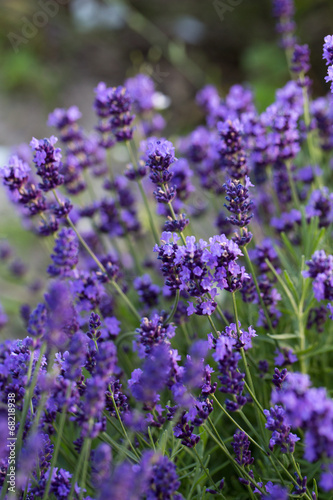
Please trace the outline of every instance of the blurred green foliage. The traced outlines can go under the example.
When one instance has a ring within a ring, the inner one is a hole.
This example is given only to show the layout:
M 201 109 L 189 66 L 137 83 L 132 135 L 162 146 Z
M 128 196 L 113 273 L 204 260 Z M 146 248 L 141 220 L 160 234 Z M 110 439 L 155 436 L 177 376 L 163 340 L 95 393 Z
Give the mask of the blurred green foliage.
M 30 20 L 41 8 L 41 0 L 2 0 L 0 10 L 0 53 L 3 64 L 0 79 L 0 91 L 5 92 L 24 92 L 28 95 L 32 93 L 50 105 L 59 101 L 59 96 L 70 82 L 74 83 L 86 78 L 97 80 L 104 79 L 111 83 L 120 83 L 126 75 L 142 70 L 155 72 L 158 64 L 161 72 L 171 75 L 158 83 L 162 91 L 172 95 L 176 102 L 184 99 L 185 94 L 190 100 L 198 88 L 208 82 L 214 82 L 225 91 L 231 84 L 245 80 L 253 85 L 261 109 L 271 101 L 276 84 L 283 84 L 288 76 L 283 53 L 277 46 L 277 39 L 274 29 L 274 21 L 271 17 L 271 0 L 255 2 L 244 0 L 220 19 L 213 0 L 204 3 L 190 0 L 164 2 L 143 0 L 130 1 L 118 0 L 69 0 L 59 7 L 59 12 L 26 43 L 19 45 L 18 52 L 14 51 L 8 38 L 9 33 L 21 34 L 24 16 Z M 317 93 L 324 92 L 326 87 L 323 81 L 325 70 L 321 57 L 323 36 L 331 32 L 330 20 L 333 16 L 333 3 L 329 0 L 297 0 L 296 5 L 296 19 L 299 38 L 302 43 L 309 43 L 312 53 L 314 88 Z M 87 27 L 83 22 L 85 9 L 93 4 L 95 10 L 91 11 L 97 22 Z M 97 16 L 110 6 L 114 9 L 108 12 L 110 24 L 98 22 Z

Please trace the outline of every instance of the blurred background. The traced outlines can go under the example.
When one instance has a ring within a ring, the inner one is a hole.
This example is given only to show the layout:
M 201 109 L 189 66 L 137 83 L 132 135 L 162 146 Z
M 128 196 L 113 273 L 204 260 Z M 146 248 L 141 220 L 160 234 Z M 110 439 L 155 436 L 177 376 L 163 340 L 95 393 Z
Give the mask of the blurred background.
M 163 113 L 168 123 L 165 133 L 167 137 L 176 133 L 185 134 L 200 123 L 204 117 L 194 103 L 195 93 L 208 82 L 217 85 L 223 96 L 232 84 L 246 82 L 252 87 L 259 110 L 263 109 L 273 101 L 276 88 L 283 86 L 289 77 L 284 51 L 278 47 L 274 20 L 271 16 L 271 0 L 208 0 L 204 2 L 196 0 L 74 0 L 0 0 L 0 163 L 5 164 L 12 147 L 17 144 L 30 141 L 32 136 L 41 137 L 50 136 L 51 130 L 46 127 L 47 116 L 56 107 L 78 106 L 83 114 L 82 124 L 89 130 L 93 128 L 95 121 L 92 105 L 95 85 L 103 79 L 109 86 L 121 84 L 128 77 L 140 72 L 149 74 L 154 80 L 158 91 L 170 96 L 172 105 Z M 316 96 L 326 94 L 329 89 L 324 80 L 326 68 L 322 58 L 323 37 L 333 32 L 333 0 L 295 0 L 297 32 L 300 43 L 309 43 L 311 52 L 313 91 Z M 46 263 L 39 256 L 48 254 L 40 247 L 44 244 L 27 231 L 22 231 L 21 224 L 0 186 L 0 240 L 7 238 L 29 270 L 27 281 L 38 272 L 45 273 Z M 7 311 L 17 318 L 18 304 L 27 300 L 29 287 L 22 298 L 15 281 L 11 284 L 5 263 L 0 269 L 1 300 Z M 3 336 L 11 333 L 5 329 Z
M 153 76 L 158 89 L 173 98 L 169 116 L 169 130 L 187 131 L 202 118 L 192 102 L 198 89 L 206 83 L 216 83 L 224 93 L 233 83 L 248 82 L 253 87 L 259 108 L 263 108 L 272 101 L 276 87 L 283 85 L 288 77 L 283 51 L 277 47 L 274 20 L 271 16 L 271 0 L 209 0 L 203 3 L 196 0 L 130 0 L 0 0 L 0 44 L 1 60 L 0 85 L 0 146 L 10 146 L 30 139 L 32 135 L 45 136 L 45 123 L 48 113 L 56 106 L 78 105 L 85 115 L 85 125 L 93 125 L 92 101 L 93 89 L 101 79 L 112 85 L 121 84 L 125 78 L 138 72 L 144 72 Z M 325 66 L 321 58 L 323 37 L 333 31 L 333 2 L 329 0 L 295 0 L 297 31 L 301 43 L 309 43 L 312 55 L 314 91 L 318 95 L 329 90 L 324 82 Z M 171 110 L 177 108 L 177 117 Z

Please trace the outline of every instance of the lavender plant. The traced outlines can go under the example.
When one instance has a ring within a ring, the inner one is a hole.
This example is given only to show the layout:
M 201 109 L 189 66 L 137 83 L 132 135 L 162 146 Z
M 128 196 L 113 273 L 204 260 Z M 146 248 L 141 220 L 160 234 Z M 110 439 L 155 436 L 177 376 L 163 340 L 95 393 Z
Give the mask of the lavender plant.
M 224 98 L 212 84 L 199 91 L 196 98 L 206 121 L 185 137 L 174 137 L 173 142 L 161 136 L 166 123 L 154 106 L 155 84 L 147 75 L 137 75 L 116 88 L 99 82 L 95 90 L 96 128 L 89 133 L 80 126 L 81 113 L 76 106 L 51 112 L 48 123 L 60 137 L 32 138 L 30 148 L 19 146 L 0 172 L 9 199 L 26 228 L 50 248 L 43 282 L 25 282 L 25 265 L 12 256 L 14 251 L 6 241 L 0 242 L 0 264 L 6 276 L 32 291 L 30 304 L 23 304 L 21 314 L 28 336 L 19 340 L 6 339 L 0 346 L 0 463 L 0 499 L 178 500 L 183 499 L 331 499 L 333 494 L 333 402 L 331 398 L 333 350 L 333 257 L 330 246 L 333 218 L 331 158 L 333 139 L 332 95 L 311 100 L 310 59 L 308 46 L 299 45 L 295 33 L 293 0 L 273 0 L 273 12 L 292 77 L 264 112 L 257 111 L 251 89 L 235 84 Z M 324 56 L 328 66 L 327 82 L 333 80 L 333 35 L 325 37 Z M 12 320 L 0 305 L 0 329 Z M 113 152 L 119 150 L 128 157 L 120 165 Z M 207 202 L 197 208 L 195 193 Z

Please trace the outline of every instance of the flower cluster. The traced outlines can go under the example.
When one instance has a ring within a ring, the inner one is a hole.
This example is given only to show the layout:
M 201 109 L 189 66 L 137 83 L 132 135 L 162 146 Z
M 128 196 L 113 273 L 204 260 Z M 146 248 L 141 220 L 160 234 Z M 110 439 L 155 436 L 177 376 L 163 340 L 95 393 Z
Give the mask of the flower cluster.
M 113 146 L 117 140 L 119 142 L 130 140 L 133 134 L 133 128 L 131 127 L 134 117 L 131 113 L 131 109 L 132 99 L 126 87 L 107 87 L 104 82 L 100 82 L 95 90 L 95 97 L 94 108 L 96 113 L 99 118 L 99 123 L 96 128 L 100 134 L 100 145 L 105 148 L 109 148 Z
M 325 388 L 315 388 L 311 387 L 311 382 L 308 375 L 297 373 L 288 373 L 280 391 L 273 391 L 272 398 L 273 403 L 278 403 L 282 404 L 284 408 L 283 413 L 280 418 L 285 419 L 292 428 L 301 428 L 305 433 L 305 445 L 304 458 L 310 462 L 315 462 L 322 456 L 326 456 L 332 460 L 333 447 L 332 442 L 333 408 L 333 401 L 328 397 Z M 298 439 L 292 435 L 291 443 Z M 280 429 L 283 430 L 283 424 L 278 423 Z M 277 413 L 275 410 L 273 417 L 275 421 Z M 277 437 L 282 438 L 283 434 Z
M 327 35 L 324 40 L 325 41 L 323 49 L 323 57 L 326 61 L 328 68 L 327 70 L 328 74 L 325 78 L 326 83 L 327 82 L 331 82 L 331 90 L 333 93 L 333 36 L 331 35 Z
M 221 386 L 219 390 L 224 393 L 235 396 L 233 399 L 226 399 L 225 403 L 228 411 L 234 412 L 241 408 L 248 402 L 248 398 L 243 395 L 245 374 L 239 371 L 238 365 L 242 355 L 234 348 L 237 343 L 235 338 L 230 336 L 228 335 L 221 335 L 217 340 L 211 338 L 212 346 L 214 350 L 213 357 L 218 364 L 218 369 L 221 375 L 218 376 Z
M 80 124 L 81 113 L 76 106 L 54 109 L 47 123 L 56 129 L 62 144 L 58 149 L 56 137 L 31 140 L 32 154 L 27 145 L 18 146 L 0 173 L 9 199 L 28 230 L 45 236 L 44 245 L 36 245 L 34 258 L 21 260 L 20 253 L 25 251 L 25 239 L 16 252 L 12 247 L 12 230 L 0 244 L 0 284 L 5 293 L 0 306 L 0 328 L 22 340 L 6 340 L 0 346 L 0 498 L 10 498 L 13 451 L 9 442 L 15 442 L 16 498 L 115 500 L 178 500 L 216 495 L 226 498 L 253 498 L 285 500 L 289 497 L 330 500 L 333 489 L 333 401 L 329 394 L 332 358 L 333 256 L 327 253 L 333 222 L 332 172 L 329 167 L 333 149 L 333 100 L 331 96 L 312 100 L 309 77 L 309 47 L 295 43 L 292 0 L 273 0 L 273 9 L 293 80 L 277 91 L 274 100 L 262 113 L 257 110 L 250 87 L 234 84 L 223 98 L 212 84 L 198 91 L 197 101 L 204 114 L 202 122 L 172 142 L 158 136 L 166 123 L 157 112 L 162 96 L 149 76 L 140 74 L 127 79 L 124 86 L 110 87 L 101 82 L 95 90 L 96 131 L 88 134 Z M 333 36 L 325 38 L 324 55 L 333 82 Z M 32 280 L 35 262 L 45 271 L 45 279 Z M 44 247 L 50 250 L 46 259 L 41 255 Z
M 266 428 L 272 431 L 272 435 L 269 446 L 272 451 L 276 445 L 280 447 L 282 453 L 293 453 L 295 448 L 295 442 L 299 441 L 300 438 L 290 432 L 291 427 L 285 421 L 285 410 L 280 406 L 277 405 L 269 410 L 263 410 L 267 420 Z
M 189 301 L 188 314 L 211 315 L 217 305 L 214 299 L 217 293 L 217 288 L 224 289 L 232 293 L 242 288 L 244 281 L 249 278 L 244 268 L 237 263 L 238 258 L 242 253 L 237 244 L 222 235 L 210 238 L 209 243 L 202 240 L 197 242 L 194 236 L 186 237 L 186 245 L 178 246 L 179 236 L 170 232 L 163 232 L 161 239 L 162 243 L 160 247 L 156 245 L 153 251 L 158 252 L 158 259 L 162 260 L 163 264 L 161 268 L 163 274 L 166 278 L 165 283 L 172 291 L 179 290 L 191 297 L 196 297 L 196 305 Z
M 273 0 L 273 15 L 277 20 L 276 30 L 281 36 L 281 45 L 285 48 L 289 48 L 293 46 L 295 42 L 294 29 L 295 31 L 295 24 L 293 19 L 294 13 L 294 4 L 293 0 Z
M 309 269 L 303 272 L 303 277 L 313 278 L 313 291 L 315 297 L 319 302 L 323 300 L 333 300 L 333 256 L 329 255 L 327 256 L 324 250 L 317 250 L 313 255 L 311 260 L 306 262 L 309 268 Z

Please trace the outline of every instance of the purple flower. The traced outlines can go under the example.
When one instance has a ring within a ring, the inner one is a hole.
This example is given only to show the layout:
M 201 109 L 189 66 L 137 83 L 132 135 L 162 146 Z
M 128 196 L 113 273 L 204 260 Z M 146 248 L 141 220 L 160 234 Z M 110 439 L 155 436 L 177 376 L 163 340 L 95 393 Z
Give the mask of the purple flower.
M 226 192 L 226 199 L 228 203 L 224 205 L 232 215 L 225 219 L 232 224 L 244 229 L 250 222 L 253 216 L 252 210 L 253 208 L 253 202 L 249 197 L 249 187 L 253 185 L 248 177 L 246 175 L 244 185 L 238 180 L 229 179 L 223 186 Z M 243 235 L 237 237 L 232 239 L 237 242 L 239 246 L 242 246 L 249 243 L 252 238 L 252 234 L 245 231 Z
M 328 308 L 330 313 L 329 318 L 329 319 L 333 320 L 333 304 L 327 304 L 327 308 Z
M 221 140 L 219 152 L 221 157 L 223 167 L 227 168 L 229 176 L 238 181 L 248 175 L 249 171 L 246 154 L 243 148 L 242 132 L 243 132 L 242 126 L 238 120 L 217 123 Z
M 327 396 L 326 389 L 322 388 L 313 388 L 308 375 L 297 373 L 289 373 L 282 385 L 281 389 L 272 393 L 272 401 L 274 404 L 279 403 L 284 406 L 286 422 L 293 428 L 302 428 L 305 434 L 305 449 L 304 458 L 310 462 L 314 462 L 325 456 L 332 457 L 333 453 L 333 401 Z
M 221 100 L 221 99 L 215 86 L 211 85 L 207 85 L 199 91 L 196 96 L 196 101 L 199 106 L 207 113 L 208 113 L 217 108 Z
M 97 489 L 101 488 L 105 482 L 109 479 L 111 471 L 112 455 L 112 451 L 110 447 L 107 443 L 102 443 L 93 451 L 92 462 L 92 481 L 94 485 Z
M 313 255 L 311 260 L 305 262 L 309 267 L 308 271 L 303 271 L 303 277 L 309 277 L 313 279 L 313 289 L 315 298 L 320 302 L 322 300 L 333 300 L 333 289 L 332 285 L 333 281 L 333 256 L 329 255 L 327 256 L 324 250 L 317 250 Z
M 3 307 L 0 302 L 0 330 L 7 324 L 8 320 L 8 318 L 4 311 Z
M 209 243 L 201 240 L 197 243 L 194 236 L 186 237 L 186 245 L 178 246 L 178 236 L 169 232 L 163 232 L 161 239 L 162 243 L 161 247 L 155 246 L 154 251 L 158 253 L 158 257 L 163 263 L 161 270 L 166 279 L 165 284 L 172 290 L 186 291 L 191 297 L 195 297 L 197 301 L 196 306 L 190 305 L 187 311 L 189 315 L 194 312 L 199 315 L 212 313 L 217 304 L 214 298 L 217 294 L 217 287 L 224 289 L 232 293 L 242 287 L 245 280 L 250 279 L 244 267 L 237 264 L 238 255 L 242 255 L 241 251 L 235 242 L 228 240 L 225 235 L 215 236 L 209 239 Z
M 234 450 L 236 457 L 235 459 L 238 464 L 245 467 L 250 465 L 254 463 L 254 459 L 251 455 L 249 448 L 250 443 L 246 434 L 242 431 L 238 431 L 233 436 L 234 440 L 231 444 Z
M 323 59 L 325 59 L 327 65 L 332 65 L 333 63 L 333 35 L 328 35 L 324 38 L 323 55 Z
M 230 337 L 236 340 L 235 347 L 238 349 L 244 347 L 244 350 L 247 350 L 252 347 L 252 343 L 251 339 L 257 335 L 254 329 L 250 326 L 247 332 L 241 329 L 241 325 L 239 321 L 239 325 L 240 337 L 238 334 L 236 324 L 232 323 L 228 326 L 226 326 L 225 331 L 225 335 Z
M 194 425 L 191 421 L 190 415 L 185 410 L 177 423 L 174 428 L 174 436 L 182 440 L 181 443 L 189 448 L 193 448 L 200 440 L 200 436 L 195 434 L 194 433 Z
M 210 148 L 213 137 L 211 133 L 207 128 L 203 126 L 199 126 L 194 130 L 186 140 L 186 145 L 185 149 L 186 151 L 186 155 L 191 161 L 195 163 L 199 163 L 206 159 Z
M 332 94 L 325 97 L 321 97 L 316 99 L 311 103 L 310 110 L 314 118 L 314 124 L 318 130 L 319 138 L 319 143 L 321 148 L 326 151 L 332 149 L 333 144 L 332 131 Z
M 318 333 L 322 333 L 324 330 L 325 324 L 327 319 L 329 304 L 326 306 L 328 307 L 322 306 L 315 308 L 311 308 L 309 312 L 306 328 L 311 329 L 313 325 L 315 325 L 315 329 Z
M 291 62 L 291 68 L 293 72 L 298 73 L 303 73 L 303 74 L 308 72 L 310 68 L 310 54 L 308 45 L 301 45 L 295 44 Z
M 144 348 L 144 353 L 149 353 L 153 347 L 160 344 L 164 344 L 166 342 L 175 335 L 175 328 L 172 324 L 164 325 L 163 321 L 163 317 L 158 315 L 159 314 L 154 314 L 151 319 L 144 317 L 141 322 L 140 327 L 135 330 L 138 335 L 138 341 Z
M 66 110 L 66 109 L 57 108 L 49 115 L 47 124 L 52 127 L 57 128 L 60 132 L 60 137 L 63 142 L 67 142 L 74 141 L 81 138 L 81 132 L 76 122 L 80 119 L 82 115 L 77 106 L 72 106 Z
M 271 481 L 268 481 L 265 487 L 267 494 L 262 497 L 262 500 L 288 500 L 289 496 L 289 494 L 288 489 L 277 484 L 274 485 Z
M 273 379 L 272 380 L 273 384 L 277 387 L 277 390 L 280 390 L 284 381 L 286 378 L 288 372 L 286 368 L 283 368 L 280 373 L 280 370 L 277 368 L 275 368 L 274 371 Z
M 294 363 L 298 361 L 297 355 L 293 354 L 293 353 L 292 349 L 282 348 L 282 350 L 277 349 L 275 352 L 277 355 L 274 359 L 275 366 L 276 365 L 280 367 L 284 367 Z
M 331 82 L 331 92 L 333 92 L 333 65 L 327 68 L 327 72 L 328 74 L 325 78 L 326 83 Z
M 295 43 L 295 38 L 294 34 L 295 24 L 293 20 L 294 10 L 294 4 L 293 0 L 273 0 L 273 15 L 277 20 L 276 30 L 281 36 L 281 46 L 284 48 L 291 48 Z
M 134 77 L 130 78 L 125 81 L 125 86 L 132 100 L 136 112 L 141 113 L 153 109 L 153 96 L 155 92 L 155 85 L 153 80 L 148 76 L 144 74 L 139 74 Z
M 142 369 L 136 369 L 132 374 L 132 378 L 128 381 L 128 385 L 135 399 L 144 402 L 148 407 L 157 403 L 159 399 L 159 392 L 165 388 L 171 368 L 169 348 L 167 344 L 161 343 L 153 348 L 143 364 Z
M 244 380 L 245 374 L 239 371 L 238 364 L 241 358 L 240 353 L 234 350 L 236 343 L 236 339 L 225 335 L 221 335 L 216 339 L 210 338 L 214 350 L 213 355 L 214 360 L 218 363 L 218 369 L 221 375 L 217 376 L 222 386 L 218 389 L 224 393 L 235 395 L 235 400 L 230 400 L 228 399 L 225 401 L 228 411 L 236 411 L 246 404 L 247 398 L 243 396 Z
M 94 108 L 100 119 L 97 128 L 101 136 L 100 145 L 105 148 L 111 148 L 117 141 L 120 142 L 130 140 L 133 134 L 133 129 L 131 126 L 134 117 L 131 113 L 131 108 L 132 100 L 130 95 L 126 88 L 121 86 L 117 87 L 107 88 L 105 82 L 100 82 L 95 90 L 95 95 Z
M 147 306 L 150 307 L 156 306 L 158 303 L 160 291 L 160 287 L 152 283 L 151 277 L 147 273 L 144 276 L 138 277 L 133 281 L 133 285 L 137 292 L 139 296 L 141 302 Z
M 58 234 L 55 242 L 54 253 L 50 255 L 54 264 L 50 265 L 47 270 L 50 275 L 54 277 L 59 276 L 67 277 L 72 275 L 72 271 L 78 262 L 79 243 L 75 232 L 70 228 L 63 227 Z
M 30 315 L 27 329 L 28 333 L 33 337 L 41 337 L 41 338 L 45 335 L 46 331 L 47 319 L 48 313 L 45 304 L 40 303 Z
M 301 212 L 293 208 L 290 212 L 282 212 L 279 218 L 277 217 L 272 217 L 271 222 L 271 226 L 275 228 L 279 232 L 290 232 L 294 228 L 295 224 L 300 224 L 302 216 L 301 217 Z
M 80 332 L 76 332 L 71 338 L 69 344 L 68 351 L 64 352 L 63 359 L 62 369 L 64 372 L 64 377 L 70 380 L 74 380 L 82 375 L 82 369 L 85 363 L 87 351 L 87 338 L 84 334 Z
M 134 465 L 128 462 L 124 462 L 117 465 L 113 470 L 111 478 L 102 485 L 101 491 L 98 500 L 108 500 L 110 497 L 113 500 L 138 500 L 147 494 L 150 486 L 151 479 L 153 474 L 152 470 L 153 456 L 152 452 L 146 451 L 142 457 L 140 463 Z
M 73 303 L 73 299 L 68 286 L 62 281 L 55 281 L 50 284 L 48 291 L 45 295 L 45 300 L 48 311 L 45 337 L 49 344 L 59 347 L 63 347 L 69 340 L 69 335 L 74 333 L 78 330 L 77 315 Z
M 169 183 L 173 176 L 173 173 L 168 169 L 176 159 L 174 155 L 174 148 L 171 142 L 164 139 L 158 139 L 152 138 L 147 141 L 145 154 L 146 158 L 146 165 L 150 172 L 149 176 L 152 182 L 160 188 L 154 193 L 157 199 L 160 203 L 164 202 L 167 203 L 173 199 L 176 193 L 174 188 L 171 187 L 170 193 L 165 194 L 162 188 Z
M 324 465 L 324 470 L 321 474 L 319 485 L 324 491 L 332 491 L 333 489 L 333 463 L 330 463 L 325 466 Z
M 272 451 L 275 445 L 280 446 L 282 453 L 293 453 L 295 447 L 295 443 L 301 439 L 290 432 L 291 428 L 286 421 L 285 410 L 281 406 L 275 405 L 275 407 L 268 410 L 264 410 L 264 414 L 267 420 L 265 427 L 273 432 L 270 442 L 269 446 Z
M 33 138 L 30 144 L 34 152 L 35 152 L 33 160 L 37 168 L 37 173 L 42 179 L 42 183 L 39 183 L 39 186 L 42 191 L 47 192 L 55 188 L 64 183 L 64 177 L 60 174 L 61 162 L 61 152 L 60 148 L 54 148 L 55 143 L 57 142 L 57 138 L 52 135 L 49 139 L 47 138 L 40 140 Z
M 315 216 L 319 217 L 319 227 L 326 227 L 330 225 L 333 221 L 333 193 L 330 193 L 327 187 L 324 187 L 319 190 L 312 191 L 312 192 L 307 205 L 305 208 L 307 217 L 310 219 Z
M 52 472 L 52 477 L 51 481 L 50 494 L 54 494 L 59 500 L 63 500 L 67 499 L 71 490 L 71 484 L 72 474 L 65 470 L 61 468 L 55 467 Z M 50 468 L 38 483 L 38 485 L 32 488 L 29 492 L 30 498 L 38 498 L 43 496 L 46 486 L 50 472 Z M 74 488 L 76 496 L 80 494 L 80 489 L 76 484 Z
M 175 494 L 180 485 L 175 464 L 169 460 L 167 456 L 154 456 L 152 460 L 152 475 L 150 480 L 148 489 L 146 490 L 147 500 L 166 500 L 170 499 L 177 500 L 181 500 L 182 496 L 178 494 Z
M 27 181 L 31 170 L 28 164 L 20 159 L 18 156 L 13 156 L 9 159 L 8 166 L 0 167 L 0 176 L 3 180 L 4 185 L 8 187 L 10 191 L 16 191 L 23 187 Z
M 106 331 L 108 336 L 115 337 L 119 334 L 121 330 L 120 325 L 120 321 L 115 317 L 106 317 L 104 320 L 105 328 L 106 326 Z M 101 330 L 104 331 L 104 329 Z

